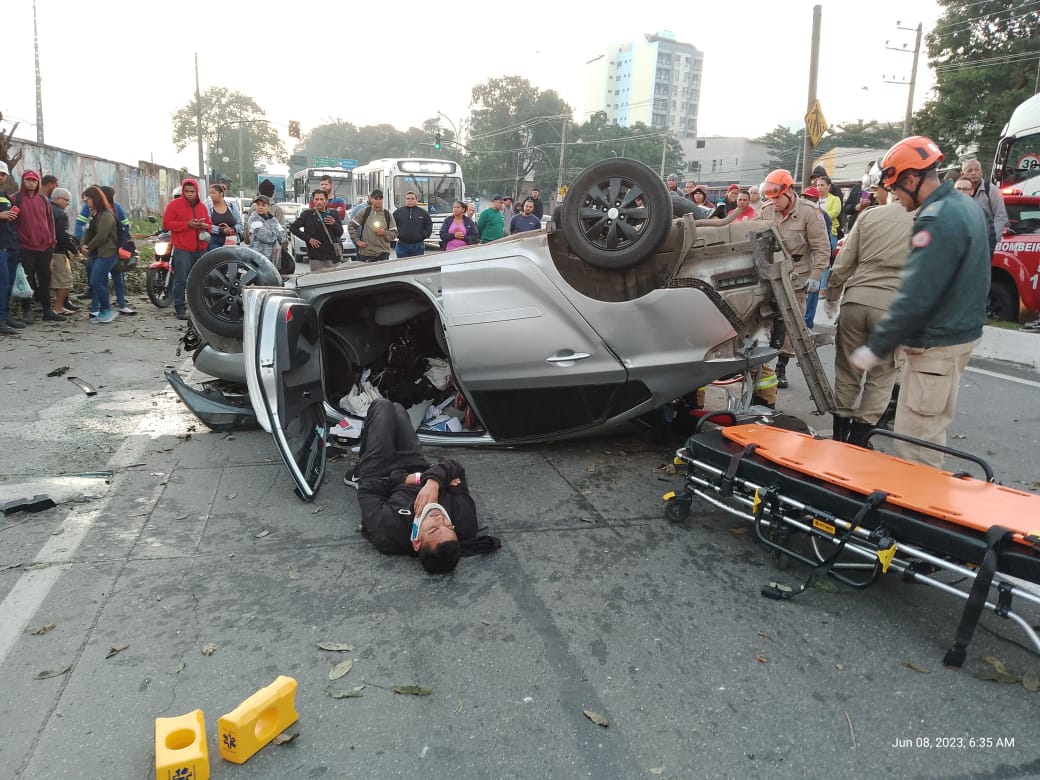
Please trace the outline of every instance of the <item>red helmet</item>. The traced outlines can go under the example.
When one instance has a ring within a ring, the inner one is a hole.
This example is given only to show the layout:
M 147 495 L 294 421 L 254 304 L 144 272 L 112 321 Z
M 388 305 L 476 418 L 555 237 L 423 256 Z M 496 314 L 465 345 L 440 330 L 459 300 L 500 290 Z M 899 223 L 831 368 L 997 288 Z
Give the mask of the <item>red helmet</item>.
M 944 160 L 944 156 L 935 142 L 925 136 L 911 136 L 896 143 L 885 155 L 880 164 L 881 172 L 881 185 L 886 189 L 891 189 L 904 173 L 911 171 L 924 171 L 934 167 Z
M 794 181 L 790 172 L 784 169 L 778 169 L 769 173 L 764 182 L 761 189 L 760 194 L 764 197 L 771 199 L 775 199 L 789 190 L 794 187 Z

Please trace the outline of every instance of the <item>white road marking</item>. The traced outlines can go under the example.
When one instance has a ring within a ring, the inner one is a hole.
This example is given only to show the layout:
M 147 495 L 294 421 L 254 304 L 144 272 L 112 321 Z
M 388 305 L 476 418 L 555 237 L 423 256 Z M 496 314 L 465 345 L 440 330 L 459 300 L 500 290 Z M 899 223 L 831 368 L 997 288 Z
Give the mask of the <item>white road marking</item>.
M 964 370 L 971 372 L 980 374 L 1029 386 L 1040 388 L 1040 382 L 1021 378 L 1009 375 L 978 368 L 969 366 Z
M 4 663 L 11 650 L 60 577 L 62 573 L 96 520 L 108 508 L 119 486 L 114 486 L 91 508 L 75 507 L 64 520 L 62 534 L 51 537 L 34 558 L 34 564 L 43 564 L 46 568 L 34 569 L 25 572 L 0 604 L 0 666 Z M 125 464 L 143 460 L 145 451 L 152 443 L 154 430 L 170 414 L 168 409 L 156 408 L 143 417 L 131 438 L 131 444 L 113 454 L 105 468 L 116 470 Z M 162 487 L 158 486 L 152 497 L 152 506 L 156 502 Z M 171 396 L 171 407 L 176 403 Z

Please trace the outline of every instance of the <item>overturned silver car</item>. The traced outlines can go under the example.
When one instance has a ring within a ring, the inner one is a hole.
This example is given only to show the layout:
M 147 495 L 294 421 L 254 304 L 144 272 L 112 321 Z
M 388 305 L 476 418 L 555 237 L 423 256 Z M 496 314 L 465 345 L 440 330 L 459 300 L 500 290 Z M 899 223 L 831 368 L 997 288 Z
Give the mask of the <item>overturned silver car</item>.
M 188 282 L 188 307 L 202 343 L 195 352 L 195 367 L 222 382 L 196 389 L 172 371 L 167 377 L 187 405 L 210 427 L 218 429 L 256 422 L 273 434 L 304 498 L 313 496 L 324 472 L 326 438 L 337 419 L 347 418 L 361 386 L 415 410 L 420 440 L 445 444 L 529 443 L 587 434 L 630 421 L 716 379 L 753 369 L 777 354 L 768 346 L 770 325 L 778 316 L 771 287 L 757 271 L 749 236 L 765 228 L 761 222 L 708 223 L 673 218 L 670 194 L 648 167 L 630 160 L 613 159 L 591 166 L 573 182 L 560 226 L 550 232 L 536 231 L 454 251 L 371 264 L 348 262 L 333 271 L 281 279 L 265 258 L 238 246 L 206 254 L 193 269 Z

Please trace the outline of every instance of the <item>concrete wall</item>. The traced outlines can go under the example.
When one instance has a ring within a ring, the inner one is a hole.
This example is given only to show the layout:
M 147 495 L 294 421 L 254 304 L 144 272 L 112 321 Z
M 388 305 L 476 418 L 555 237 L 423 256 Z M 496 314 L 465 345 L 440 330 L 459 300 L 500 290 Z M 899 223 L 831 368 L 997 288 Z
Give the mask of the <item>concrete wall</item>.
M 34 169 L 43 175 L 50 174 L 57 176 L 60 186 L 68 188 L 74 197 L 73 207 L 79 208 L 81 191 L 92 184 L 114 186 L 118 200 L 130 214 L 139 213 L 143 216 L 161 215 L 175 187 L 179 185 L 184 176 L 181 170 L 141 161 L 136 166 L 83 154 L 69 150 L 16 139 L 11 149 L 23 151 L 23 158 L 15 168 L 8 180 L 8 189 L 20 185 L 21 173 L 26 169 Z M 205 189 L 205 183 L 199 183 Z

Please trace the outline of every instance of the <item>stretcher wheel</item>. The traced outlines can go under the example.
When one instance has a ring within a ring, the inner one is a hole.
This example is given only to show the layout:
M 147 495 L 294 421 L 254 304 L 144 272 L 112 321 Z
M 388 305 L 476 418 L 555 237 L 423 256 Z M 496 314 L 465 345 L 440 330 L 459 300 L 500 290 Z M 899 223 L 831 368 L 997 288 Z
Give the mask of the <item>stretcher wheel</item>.
M 689 517 L 691 505 L 691 500 L 684 500 L 678 497 L 674 497 L 665 502 L 665 514 L 667 521 L 675 523 L 683 522 Z

